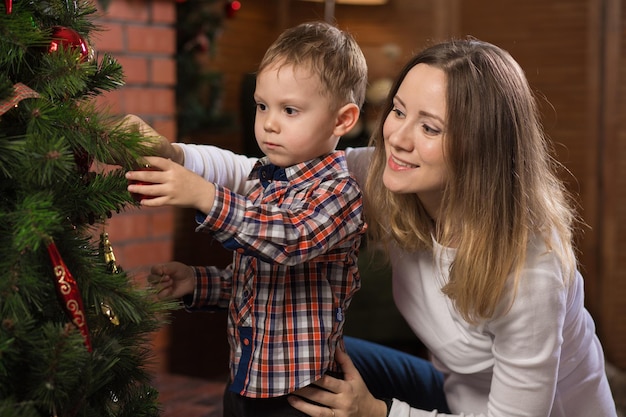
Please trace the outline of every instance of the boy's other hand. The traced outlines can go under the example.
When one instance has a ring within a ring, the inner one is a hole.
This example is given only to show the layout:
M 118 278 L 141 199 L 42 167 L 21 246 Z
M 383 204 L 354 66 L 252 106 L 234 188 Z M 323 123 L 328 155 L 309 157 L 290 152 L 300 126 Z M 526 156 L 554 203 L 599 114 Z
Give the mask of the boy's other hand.
M 189 266 L 179 262 L 168 262 L 170 263 L 158 264 L 153 266 L 147 279 L 150 286 L 153 287 L 158 298 L 164 300 L 169 300 L 179 298 L 189 294 L 193 294 L 195 287 L 195 278 L 193 269 Z

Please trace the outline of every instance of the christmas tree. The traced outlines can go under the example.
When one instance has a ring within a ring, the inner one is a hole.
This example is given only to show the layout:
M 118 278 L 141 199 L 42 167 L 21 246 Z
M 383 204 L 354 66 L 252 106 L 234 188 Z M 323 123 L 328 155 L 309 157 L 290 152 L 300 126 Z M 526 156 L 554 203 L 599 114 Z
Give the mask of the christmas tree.
M 5 11 L 0 4 L 0 416 L 154 416 L 159 414 L 156 390 L 151 386 L 149 369 L 151 333 L 159 327 L 164 312 L 169 308 L 137 285 L 116 263 L 105 227 L 107 218 L 136 203 L 126 190 L 125 170 L 136 167 L 146 149 L 140 134 L 124 128 L 119 121 L 95 104 L 94 97 L 123 86 L 123 70 L 111 55 L 99 56 L 90 46 L 90 37 L 99 30 L 94 21 L 96 6 L 84 0 L 5 0 Z M 92 164 L 99 160 L 110 165 Z

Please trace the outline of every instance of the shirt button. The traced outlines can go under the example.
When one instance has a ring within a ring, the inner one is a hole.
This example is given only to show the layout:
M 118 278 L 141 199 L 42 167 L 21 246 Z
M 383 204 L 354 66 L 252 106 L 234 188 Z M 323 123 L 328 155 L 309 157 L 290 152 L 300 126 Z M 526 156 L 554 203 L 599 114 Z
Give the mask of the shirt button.
M 248 346 L 250 344 L 250 340 L 248 338 L 244 338 L 243 340 L 243 344 L 246 346 Z

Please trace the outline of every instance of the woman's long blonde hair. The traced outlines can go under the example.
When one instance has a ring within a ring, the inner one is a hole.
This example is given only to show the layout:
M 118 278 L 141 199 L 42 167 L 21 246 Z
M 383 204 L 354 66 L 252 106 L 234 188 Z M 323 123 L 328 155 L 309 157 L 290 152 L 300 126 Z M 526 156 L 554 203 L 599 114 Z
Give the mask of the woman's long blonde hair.
M 432 236 L 441 244 L 458 248 L 444 293 L 453 300 L 458 311 L 468 322 L 476 322 L 494 315 L 509 276 L 515 276 L 515 289 L 531 237 L 538 234 L 544 238 L 548 247 L 557 252 L 562 264 L 566 281 L 575 271 L 576 261 L 572 241 L 574 224 L 577 219 L 571 199 L 557 173 L 560 166 L 552 156 L 552 150 L 540 123 L 536 102 L 523 71 L 509 53 L 491 44 L 473 39 L 451 41 L 428 47 L 407 63 L 391 90 L 383 113 L 385 118 L 392 109 L 392 100 L 406 75 L 416 65 L 422 63 L 441 69 L 445 74 L 447 82 L 446 100 L 447 104 L 446 126 L 444 134 L 444 155 L 449 173 L 436 225 L 430 217 L 415 194 L 395 194 L 386 189 L 382 179 L 386 159 L 381 120 L 370 142 L 375 148 L 368 175 L 365 192 L 370 236 L 375 241 L 394 241 L 404 250 L 419 250 L 432 249 Z

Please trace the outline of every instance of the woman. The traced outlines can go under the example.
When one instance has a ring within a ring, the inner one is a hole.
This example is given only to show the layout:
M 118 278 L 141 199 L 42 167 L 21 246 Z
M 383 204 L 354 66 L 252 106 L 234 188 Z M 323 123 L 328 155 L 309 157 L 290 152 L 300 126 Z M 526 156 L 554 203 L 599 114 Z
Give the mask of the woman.
M 493 45 L 472 39 L 437 44 L 416 55 L 403 69 L 389 95 L 384 117 L 372 139 L 372 148 L 351 150 L 348 154 L 348 166 L 361 183 L 365 182 L 366 214 L 371 238 L 385 245 L 392 265 L 394 300 L 400 312 L 431 354 L 432 363 L 357 340 L 346 339 L 346 353 L 336 354 L 345 374 L 344 381 L 327 376 L 318 383 L 324 390 L 305 388 L 298 394 L 322 405 L 316 405 L 295 396 L 289 401 L 296 408 L 312 416 L 427 416 L 446 415 L 473 416 L 540 416 L 563 417 L 616 416 L 616 411 L 604 370 L 603 352 L 591 317 L 584 307 L 583 280 L 577 269 L 572 237 L 576 216 L 564 187 L 555 174 L 556 166 L 540 124 L 536 104 L 522 69 L 507 52 Z M 244 186 L 240 169 L 252 161 L 215 148 L 180 145 L 163 150 L 209 180 Z

